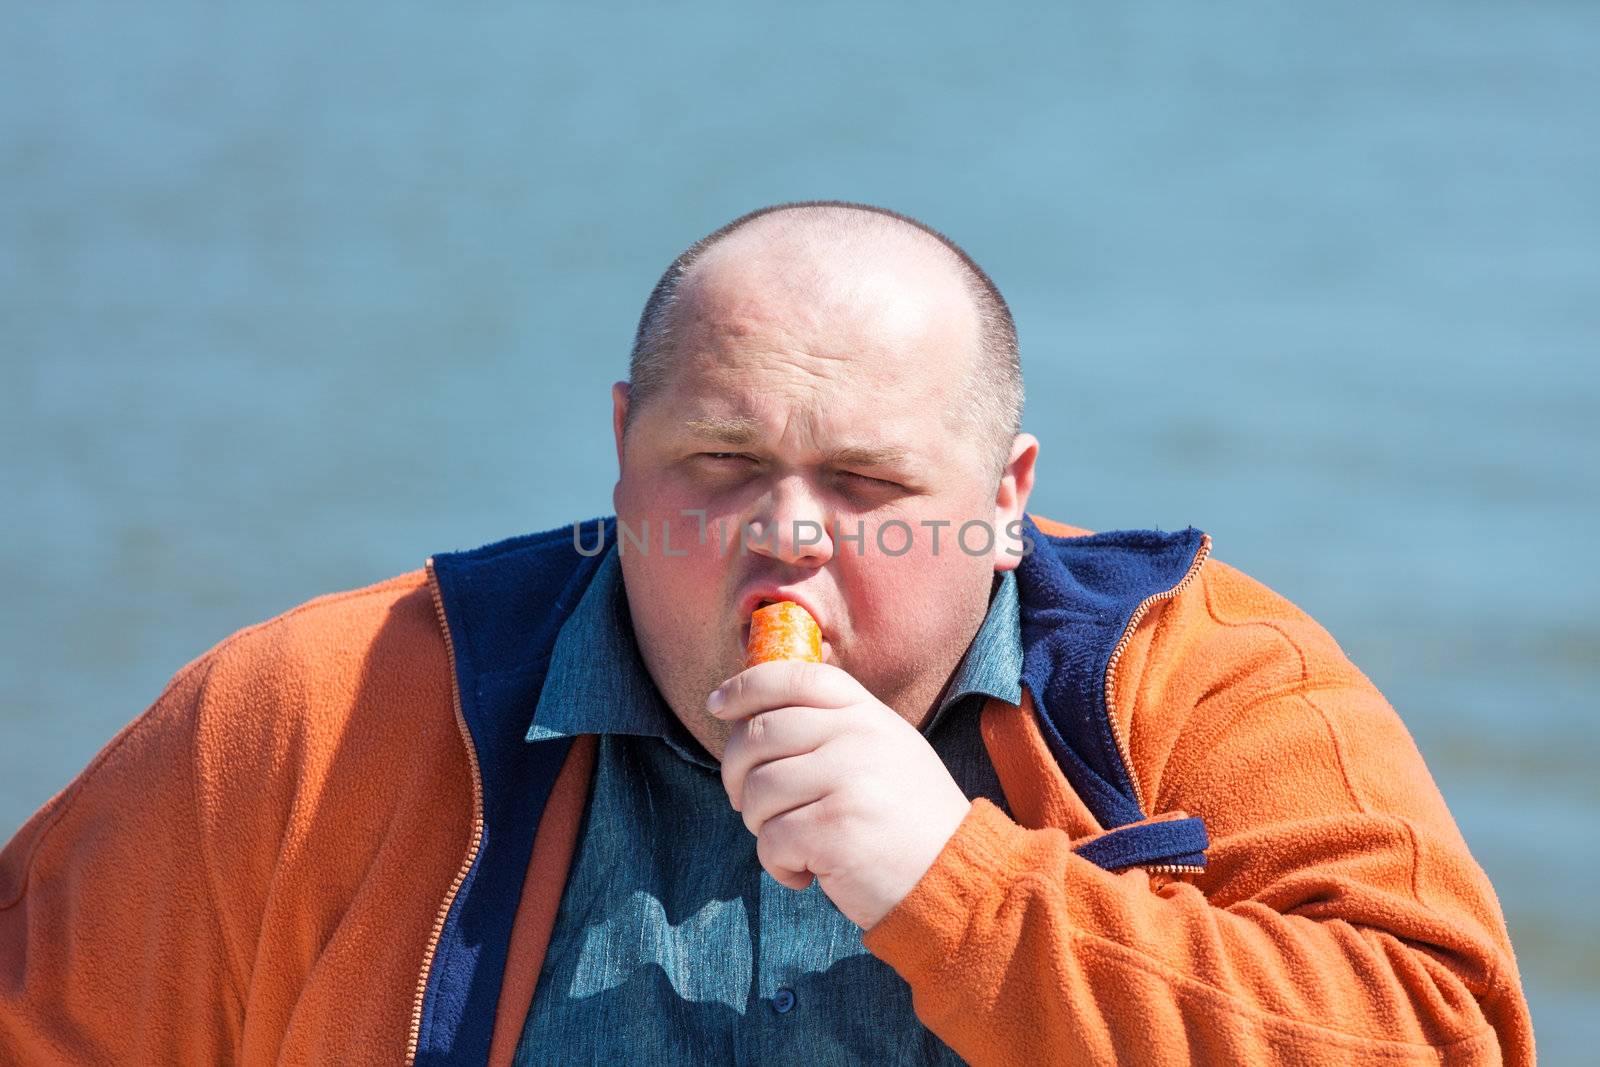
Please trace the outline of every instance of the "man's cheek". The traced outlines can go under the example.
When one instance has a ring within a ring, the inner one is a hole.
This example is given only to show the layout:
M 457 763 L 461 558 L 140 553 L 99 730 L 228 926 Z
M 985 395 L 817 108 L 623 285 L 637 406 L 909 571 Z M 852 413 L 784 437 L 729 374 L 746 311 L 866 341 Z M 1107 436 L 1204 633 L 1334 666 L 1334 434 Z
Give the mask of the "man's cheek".
M 986 557 L 992 554 L 997 533 L 988 519 L 957 515 L 932 517 L 906 515 L 874 520 L 839 524 L 836 548 L 879 561 L 903 560 L 919 566 L 927 561 L 947 561 L 957 556 Z
M 937 581 L 930 582 L 927 574 L 918 570 L 914 561 L 868 561 L 873 564 L 863 581 L 858 582 L 852 600 L 851 623 L 856 642 L 863 646 L 870 646 L 881 654 L 905 654 L 900 642 L 917 639 L 924 620 L 937 606 L 925 599 L 930 589 L 937 589 Z

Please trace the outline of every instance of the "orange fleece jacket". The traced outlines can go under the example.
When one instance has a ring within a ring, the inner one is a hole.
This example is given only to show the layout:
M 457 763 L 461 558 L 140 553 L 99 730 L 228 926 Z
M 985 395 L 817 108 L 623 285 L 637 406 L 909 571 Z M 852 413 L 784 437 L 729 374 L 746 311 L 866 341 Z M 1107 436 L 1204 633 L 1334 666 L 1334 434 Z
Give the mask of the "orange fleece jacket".
M 982 732 L 1017 822 L 980 799 L 917 886 L 864 940 L 910 984 L 918 1017 L 971 1063 L 1533 1063 L 1533 1036 L 1508 936 L 1491 886 L 1468 852 L 1409 735 L 1385 700 L 1313 620 L 1260 584 L 1212 558 L 1180 594 L 1151 605 L 1110 670 L 1108 700 L 1146 811 L 1203 816 L 1212 840 L 1204 873 L 1106 872 L 1070 850 L 1101 831 L 1056 766 L 1029 707 L 989 702 Z M 475 843 L 480 800 L 430 576 L 421 570 L 360 590 L 321 598 L 233 636 L 179 672 L 159 699 L 19 831 L 0 856 L 0 1063 L 407 1063 L 415 1043 L 432 944 Z M 510 1063 L 565 880 L 593 765 L 592 738 L 573 746 L 537 833 L 497 1012 L 491 1063 Z M 1039 520 L 1049 534 L 1084 532 Z

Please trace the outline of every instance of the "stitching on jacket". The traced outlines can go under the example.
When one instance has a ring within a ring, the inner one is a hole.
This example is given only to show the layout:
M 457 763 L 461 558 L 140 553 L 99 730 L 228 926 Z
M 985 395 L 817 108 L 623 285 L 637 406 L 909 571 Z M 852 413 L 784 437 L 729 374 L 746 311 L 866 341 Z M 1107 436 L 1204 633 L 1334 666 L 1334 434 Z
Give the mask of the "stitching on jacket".
M 1406 829 L 1412 845 L 1412 890 L 1414 901 L 1431 911 L 1434 910 L 1423 900 L 1419 878 L 1420 856 L 1421 846 L 1415 828 L 1410 821 L 1402 817 L 1396 816 Z
M 1209 579 L 1218 572 L 1214 570 L 1206 576 L 1204 583 L 1206 608 L 1209 616 L 1220 625 L 1232 628 L 1238 627 L 1265 626 L 1275 630 L 1284 636 L 1301 656 L 1302 672 L 1306 672 L 1304 653 L 1300 646 L 1277 623 L 1281 620 L 1257 618 L 1236 619 L 1225 618 L 1219 613 L 1214 596 L 1214 582 Z M 1274 591 L 1235 569 L 1229 568 L 1251 584 L 1260 585 L 1263 590 L 1269 593 L 1302 616 L 1308 619 L 1298 608 Z M 1220 568 L 1229 566 L 1217 560 Z
M 1362 815 L 1373 814 L 1364 802 L 1350 777 L 1344 751 L 1344 744 L 1341 732 L 1323 707 L 1311 698 L 1308 692 L 1295 694 L 1312 708 L 1328 733 L 1331 745 L 1339 771 L 1340 777 L 1351 800 Z M 1412 874 L 1413 886 L 1415 883 L 1415 858 L 1413 855 Z
M 1350 688 L 1349 683 L 1341 683 L 1303 687 L 1277 687 L 1234 709 L 1225 719 L 1209 723 L 1197 737 L 1186 738 L 1181 728 L 1173 746 L 1174 754 L 1179 748 L 1178 739 L 1182 739 L 1184 748 L 1192 749 L 1203 755 L 1212 752 L 1214 738 L 1228 732 L 1239 718 L 1267 704 L 1308 693 L 1345 690 Z M 1182 787 L 1183 775 L 1168 773 L 1173 770 L 1186 770 L 1188 761 L 1175 761 L 1174 755 L 1163 768 L 1162 775 L 1163 787 L 1161 808 L 1173 807 L 1173 793 Z
M 1443 924 L 1451 925 L 1454 921 L 1437 910 L 1424 898 L 1421 889 L 1420 877 L 1421 847 L 1415 825 L 1408 818 L 1386 811 L 1373 811 L 1361 801 L 1349 777 L 1343 754 L 1342 745 L 1338 741 L 1338 732 L 1324 709 L 1307 696 L 1305 701 L 1315 708 L 1336 738 L 1335 750 L 1338 755 L 1341 774 L 1352 797 L 1360 807 L 1362 814 L 1398 824 L 1404 831 L 1410 843 L 1410 885 L 1412 900 Z
M 1398 824 L 1406 833 L 1410 842 L 1412 859 L 1411 888 L 1413 901 L 1443 926 L 1454 928 L 1455 920 L 1437 909 L 1422 896 L 1419 880 L 1419 871 L 1421 844 L 1414 824 L 1404 817 L 1386 812 L 1379 812 L 1374 815 L 1388 822 Z M 1502 953 L 1499 945 L 1490 940 L 1486 943 L 1492 954 L 1487 961 L 1491 970 L 1485 981 L 1492 985 L 1497 980 L 1502 967 Z M 1471 987 L 1466 980 L 1457 975 L 1458 980 Z M 1492 935 L 1494 930 L 1485 930 Z M 1476 997 L 1479 991 L 1472 990 Z
M 1201 573 L 1198 583 L 1203 591 L 1203 601 L 1208 616 L 1219 625 L 1234 628 L 1261 626 L 1273 632 L 1293 649 L 1300 662 L 1301 674 L 1299 687 L 1286 690 L 1280 687 L 1234 710 L 1224 722 L 1212 724 L 1205 734 L 1208 742 L 1198 747 L 1200 752 L 1209 752 L 1213 746 L 1210 741 L 1232 727 L 1238 717 L 1266 702 L 1321 688 L 1345 688 L 1349 683 L 1331 684 L 1327 686 L 1308 686 L 1309 674 L 1303 650 L 1283 629 L 1264 620 L 1255 619 L 1236 621 L 1221 618 L 1213 602 L 1213 576 L 1217 571 Z M 1158 796 L 1158 807 L 1172 806 L 1174 792 L 1183 775 L 1172 775 L 1169 771 L 1186 769 L 1183 762 L 1176 763 L 1170 758 L 1162 770 L 1163 788 Z M 1188 729 L 1188 722 L 1175 735 L 1172 752 L 1176 755 Z M 1155 651 L 1154 635 L 1145 659 L 1147 669 Z M 1136 702 L 1142 695 L 1141 691 L 1135 695 Z M 1193 805 L 1180 805 L 1192 810 Z M 1130 727 L 1133 715 L 1129 714 Z
M 1305 650 L 1276 620 L 1264 619 L 1231 620 L 1218 613 L 1214 600 L 1212 582 L 1204 581 L 1205 596 L 1204 601 L 1208 616 L 1218 624 L 1230 628 L 1262 627 L 1275 633 L 1294 651 L 1300 666 L 1300 686 L 1286 691 L 1280 690 L 1252 701 L 1229 717 L 1225 724 L 1213 728 L 1212 737 L 1230 726 L 1244 711 L 1252 709 L 1269 700 L 1285 697 L 1301 697 L 1316 711 L 1330 735 L 1340 774 L 1350 798 L 1359 812 L 1366 813 L 1367 809 L 1360 799 L 1348 775 L 1338 732 L 1323 709 L 1308 697 L 1310 693 L 1345 688 L 1360 689 L 1349 680 L 1342 680 L 1337 683 L 1311 685 L 1309 668 Z
M 1131 689 L 1119 686 L 1118 693 L 1132 693 L 1124 718 L 1127 731 L 1126 740 L 1130 755 L 1133 751 L 1134 723 L 1145 706 L 1145 683 L 1156 657 L 1157 647 L 1169 625 L 1175 617 L 1174 608 L 1184 598 L 1182 594 L 1163 603 L 1153 615 L 1154 627 L 1135 686 Z M 1166 773 L 1170 763 L 1170 759 L 1159 768 L 1162 788 L 1148 793 L 1153 810 L 1158 813 L 1170 809 L 1172 799 L 1168 783 L 1173 781 Z M 1203 595 L 1210 596 L 1203 591 L 1209 587 L 1209 573 L 1197 576 Z M 1132 776 L 1136 770 L 1130 767 L 1127 772 Z M 1147 616 L 1146 622 L 1153 617 Z

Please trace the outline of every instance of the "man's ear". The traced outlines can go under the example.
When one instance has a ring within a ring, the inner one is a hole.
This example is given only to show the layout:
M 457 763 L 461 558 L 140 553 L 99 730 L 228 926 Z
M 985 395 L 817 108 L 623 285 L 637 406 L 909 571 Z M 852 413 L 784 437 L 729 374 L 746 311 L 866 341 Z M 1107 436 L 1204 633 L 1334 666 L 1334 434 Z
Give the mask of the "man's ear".
M 1034 484 L 1035 467 L 1040 444 L 1032 434 L 1020 433 L 1016 437 L 997 489 L 995 508 L 995 571 L 1013 570 L 1020 562 L 1023 545 L 1020 534 L 1020 523 L 1024 516 L 1027 502 Z
M 624 430 L 629 402 L 630 384 L 626 381 L 618 381 L 613 384 L 611 391 L 613 402 L 613 425 L 619 472 L 622 465 Z

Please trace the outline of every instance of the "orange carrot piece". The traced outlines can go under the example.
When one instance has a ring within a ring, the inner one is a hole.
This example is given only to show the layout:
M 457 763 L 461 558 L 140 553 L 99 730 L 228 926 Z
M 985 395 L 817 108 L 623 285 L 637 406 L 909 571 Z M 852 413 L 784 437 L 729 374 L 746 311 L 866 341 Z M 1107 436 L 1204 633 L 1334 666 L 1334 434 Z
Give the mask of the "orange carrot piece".
M 781 601 L 753 611 L 745 667 L 780 659 L 792 659 L 814 662 L 822 662 L 820 627 L 807 610 L 793 601 Z

